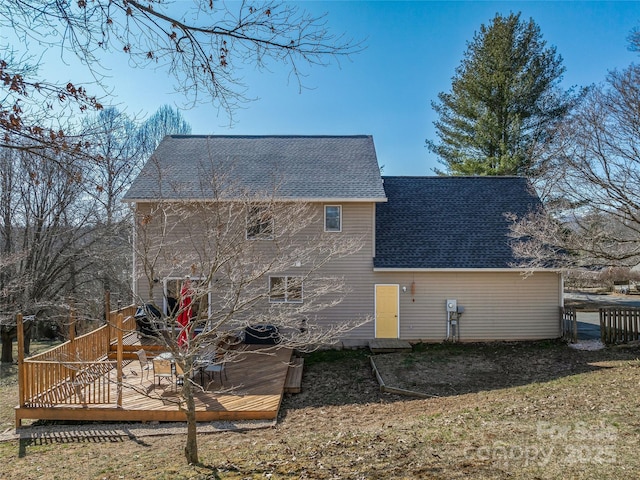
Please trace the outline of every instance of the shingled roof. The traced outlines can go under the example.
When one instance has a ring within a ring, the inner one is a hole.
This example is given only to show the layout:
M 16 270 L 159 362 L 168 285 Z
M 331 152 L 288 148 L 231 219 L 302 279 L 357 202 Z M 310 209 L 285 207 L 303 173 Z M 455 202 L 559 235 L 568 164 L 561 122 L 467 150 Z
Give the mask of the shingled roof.
M 214 197 L 213 177 L 217 180 L 216 193 L 231 197 L 235 194 L 267 195 L 280 199 L 300 199 L 312 201 L 386 201 L 372 136 L 174 136 L 165 137 L 133 183 L 123 200 L 131 202 L 162 199 L 181 200 L 189 199 L 206 200 Z
M 510 223 L 505 214 L 512 213 L 519 217 L 541 207 L 541 202 L 526 179 L 517 177 L 382 177 L 389 202 L 376 206 L 376 256 L 373 263 L 376 268 L 405 269 L 508 269 L 516 260 L 513 255 L 508 236 Z

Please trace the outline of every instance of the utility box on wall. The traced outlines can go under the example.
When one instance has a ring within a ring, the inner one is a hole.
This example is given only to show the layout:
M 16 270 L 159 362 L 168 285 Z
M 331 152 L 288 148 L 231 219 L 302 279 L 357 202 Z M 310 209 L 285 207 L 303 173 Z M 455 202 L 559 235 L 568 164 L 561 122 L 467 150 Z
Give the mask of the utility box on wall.
M 456 313 L 457 311 L 457 300 L 455 299 L 447 299 L 446 302 L 446 311 L 449 313 Z

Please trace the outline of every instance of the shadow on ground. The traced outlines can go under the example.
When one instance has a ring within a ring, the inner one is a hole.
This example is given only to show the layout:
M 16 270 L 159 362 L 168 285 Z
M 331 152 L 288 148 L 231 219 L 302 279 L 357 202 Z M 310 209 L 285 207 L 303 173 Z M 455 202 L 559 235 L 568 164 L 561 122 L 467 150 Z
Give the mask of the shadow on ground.
M 375 355 L 375 363 L 386 386 L 417 392 L 427 396 L 441 397 L 528 385 L 615 367 L 617 361 L 637 361 L 640 352 L 638 348 L 612 348 L 596 351 L 586 351 L 576 350 L 559 341 L 538 342 L 488 343 L 470 344 L 417 344 L 411 353 L 392 353 Z M 301 394 L 286 396 L 280 416 L 285 416 L 288 409 L 336 405 L 382 403 L 405 401 L 408 397 L 382 393 L 372 371 L 367 350 L 325 353 L 325 357 L 333 356 L 332 360 L 306 362 Z
M 509 343 L 418 346 L 417 351 L 406 354 L 389 354 L 375 357 L 375 363 L 386 385 L 437 397 L 481 392 L 552 381 L 556 379 L 614 367 L 616 361 L 635 360 L 638 356 L 638 349 L 608 349 L 596 351 L 575 350 L 560 342 L 535 342 L 531 343 Z

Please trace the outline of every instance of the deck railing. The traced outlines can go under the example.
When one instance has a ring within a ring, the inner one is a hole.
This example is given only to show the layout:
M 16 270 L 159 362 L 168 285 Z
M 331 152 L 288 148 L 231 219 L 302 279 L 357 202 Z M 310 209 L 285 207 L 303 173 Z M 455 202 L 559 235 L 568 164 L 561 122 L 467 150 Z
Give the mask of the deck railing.
M 601 338 L 603 343 L 608 344 L 613 344 L 626 343 L 640 340 L 640 308 L 633 308 L 629 307 L 625 308 L 615 307 L 609 308 L 600 308 L 600 318 Z
M 115 403 L 114 387 L 107 374 L 117 365 L 115 361 L 83 362 L 51 361 L 24 362 L 24 372 L 26 380 L 24 388 L 25 401 L 20 404 L 25 407 L 41 407 L 58 405 L 89 404 L 104 404 Z
M 111 382 L 107 373 L 116 366 L 116 362 L 108 361 L 109 345 L 117 338 L 119 331 L 115 321 L 119 314 L 123 315 L 123 334 L 135 330 L 136 326 L 134 316 L 136 307 L 132 305 L 109 313 L 106 324 L 82 336 L 70 340 L 56 347 L 24 360 L 20 374 L 20 407 L 29 407 L 47 406 L 63 404 L 106 404 L 115 402 Z

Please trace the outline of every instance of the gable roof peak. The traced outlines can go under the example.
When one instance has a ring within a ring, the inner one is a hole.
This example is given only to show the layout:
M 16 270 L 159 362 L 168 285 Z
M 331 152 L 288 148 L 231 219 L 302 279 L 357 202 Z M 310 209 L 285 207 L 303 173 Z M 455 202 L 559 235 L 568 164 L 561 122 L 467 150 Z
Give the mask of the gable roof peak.
M 125 196 L 124 201 L 137 202 L 157 200 L 204 200 L 218 198 L 232 199 L 239 191 L 246 195 L 264 195 L 284 200 L 327 201 L 386 201 L 372 135 L 169 135 L 162 140 Z

